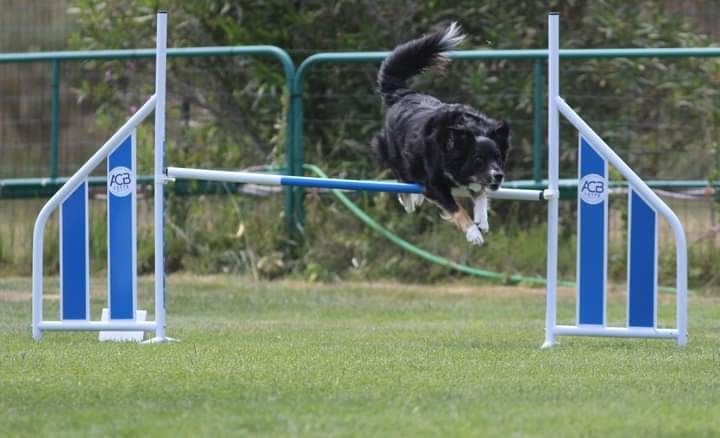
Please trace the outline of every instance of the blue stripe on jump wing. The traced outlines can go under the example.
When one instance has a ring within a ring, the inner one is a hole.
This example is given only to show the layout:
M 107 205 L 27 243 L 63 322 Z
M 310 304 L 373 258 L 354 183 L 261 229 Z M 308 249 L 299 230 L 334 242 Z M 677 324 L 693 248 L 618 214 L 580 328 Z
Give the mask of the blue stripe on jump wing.
M 656 239 L 657 235 L 656 218 L 656 213 L 635 191 L 631 189 L 630 202 L 629 246 L 628 279 L 628 326 L 637 327 L 655 327 L 656 271 L 657 267 L 656 252 Z
M 580 139 L 580 179 L 578 210 L 578 240 L 579 244 L 578 253 L 578 324 L 594 324 L 601 325 L 605 323 L 606 259 L 607 183 L 606 176 L 607 172 L 605 159 L 598 154 L 584 139 Z M 603 178 L 593 177 L 594 174 Z
M 135 221 L 135 191 L 134 182 L 135 178 L 133 144 L 132 135 L 125 140 L 108 156 L 108 288 L 110 319 L 133 319 L 135 307 L 134 299 L 135 293 L 135 235 L 134 231 Z
M 87 181 L 84 182 L 74 190 L 62 204 L 61 209 L 61 292 L 62 312 L 61 319 L 65 320 L 88 319 L 87 303 L 88 299 L 88 276 L 87 205 Z
M 362 180 L 339 179 L 329 178 L 321 178 L 290 176 L 281 176 L 281 185 L 318 188 L 337 189 L 364 191 L 393 192 L 400 193 L 422 193 L 423 187 L 418 184 Z

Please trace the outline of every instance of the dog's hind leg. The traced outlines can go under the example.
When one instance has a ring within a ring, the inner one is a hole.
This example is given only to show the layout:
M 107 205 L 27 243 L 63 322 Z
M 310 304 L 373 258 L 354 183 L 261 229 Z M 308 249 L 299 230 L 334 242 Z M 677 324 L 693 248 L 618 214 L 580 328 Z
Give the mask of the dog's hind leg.
M 489 231 L 488 212 L 488 199 L 487 194 L 483 191 L 473 198 L 473 219 L 475 223 L 482 233 L 486 233 Z

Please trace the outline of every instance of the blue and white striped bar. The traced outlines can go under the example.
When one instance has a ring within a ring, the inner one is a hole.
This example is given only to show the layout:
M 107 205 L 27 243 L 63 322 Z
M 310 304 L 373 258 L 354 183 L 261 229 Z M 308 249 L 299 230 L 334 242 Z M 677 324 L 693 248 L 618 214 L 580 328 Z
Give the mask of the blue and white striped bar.
M 130 320 L 102 321 L 91 321 L 89 313 L 89 281 L 88 254 L 89 228 L 87 224 L 88 198 L 87 177 L 124 142 L 131 136 L 135 129 L 155 108 L 156 97 L 152 96 L 143 105 L 125 124 L 112 135 L 50 199 L 42 208 L 36 220 L 33 231 L 33 290 L 32 294 L 33 338 L 37 340 L 41 338 L 43 331 L 74 330 L 108 331 L 153 330 L 157 332 L 165 327 L 159 327 L 156 321 L 139 322 Z M 43 316 L 43 246 L 45 225 L 53 211 L 58 207 L 62 210 L 60 215 L 61 227 L 61 277 L 61 293 L 62 307 L 60 320 L 46 320 Z
M 658 231 L 657 212 L 632 188 L 629 192 L 628 213 L 629 217 L 628 244 L 628 282 L 628 327 L 657 327 L 657 266 L 658 244 Z
M 136 170 L 135 133 L 134 131 L 108 156 L 107 168 L 108 250 L 108 304 L 110 316 L 110 320 L 134 320 L 136 315 L 137 291 L 136 198 Z
M 307 177 L 257 173 L 251 172 L 212 170 L 174 167 L 167 167 L 166 172 L 167 178 L 192 179 L 226 182 L 281 186 L 293 186 L 360 191 L 391 192 L 400 193 L 423 193 L 423 186 L 419 184 L 381 181 Z M 533 201 L 548 200 L 552 195 L 549 191 L 543 190 L 501 189 L 488 193 L 489 198 Z
M 60 310 L 61 320 L 89 320 L 89 249 L 88 202 L 88 189 L 87 178 L 60 204 L 60 218 L 59 223 L 60 233 Z
M 579 135 L 579 166 L 578 200 L 577 275 L 577 325 L 606 325 L 606 299 L 608 215 L 608 169 L 606 160 L 596 152 L 583 137 Z

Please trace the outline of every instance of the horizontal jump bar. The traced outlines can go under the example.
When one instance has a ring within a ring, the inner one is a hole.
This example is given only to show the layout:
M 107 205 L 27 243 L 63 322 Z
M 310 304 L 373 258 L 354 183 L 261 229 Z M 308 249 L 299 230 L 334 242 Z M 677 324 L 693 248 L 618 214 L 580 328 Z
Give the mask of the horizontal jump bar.
M 288 186 L 365 191 L 405 193 L 423 193 L 423 186 L 419 184 L 381 181 L 292 176 L 236 171 L 229 171 L 168 167 L 165 172 L 168 178 L 194 179 L 240 183 L 247 183 L 263 185 Z M 499 199 L 528 200 L 544 200 L 550 198 L 550 192 L 546 190 L 502 189 L 495 191 L 488 191 L 489 197 Z M 470 195 L 467 190 L 460 189 L 456 192 L 461 195 Z

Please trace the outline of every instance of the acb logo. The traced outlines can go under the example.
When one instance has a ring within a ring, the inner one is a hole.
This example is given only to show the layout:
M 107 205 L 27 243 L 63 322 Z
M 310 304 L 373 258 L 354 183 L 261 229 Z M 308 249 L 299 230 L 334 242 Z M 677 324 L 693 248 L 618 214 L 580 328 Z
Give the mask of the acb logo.
M 123 166 L 117 166 L 108 173 L 107 180 L 108 191 L 113 195 L 120 197 L 126 196 L 135 191 L 135 176 L 133 171 Z
M 598 204 L 604 201 L 607 196 L 607 181 L 605 177 L 598 174 L 586 174 L 579 182 L 578 188 L 581 200 L 589 204 Z

